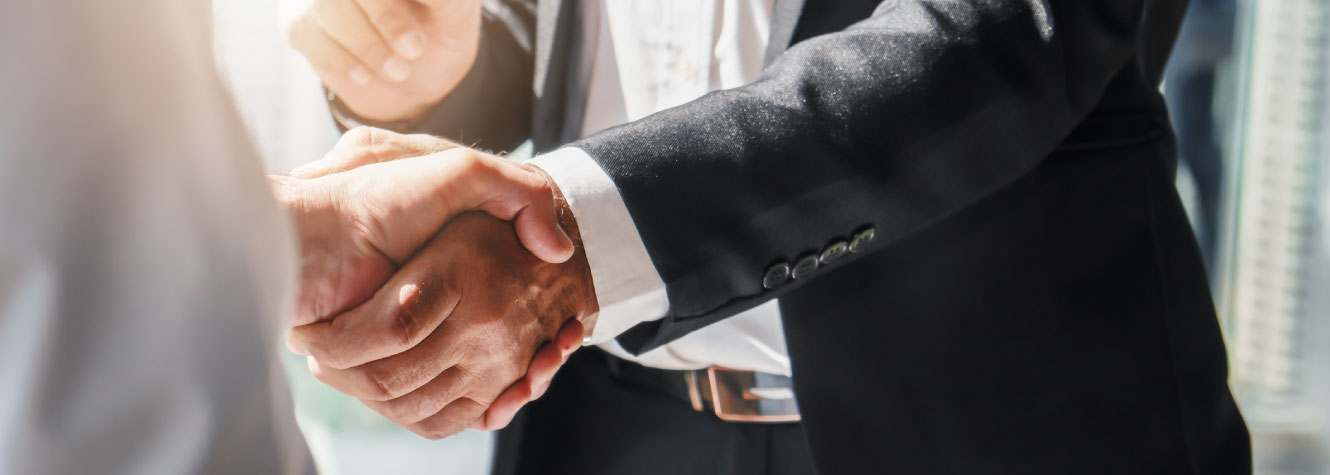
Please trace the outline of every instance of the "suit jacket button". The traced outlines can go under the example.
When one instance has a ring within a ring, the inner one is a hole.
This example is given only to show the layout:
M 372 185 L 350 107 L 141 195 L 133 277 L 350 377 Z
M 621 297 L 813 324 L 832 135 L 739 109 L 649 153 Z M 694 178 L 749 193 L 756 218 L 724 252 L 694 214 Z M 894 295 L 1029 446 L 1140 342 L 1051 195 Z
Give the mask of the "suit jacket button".
M 817 254 L 811 254 L 797 260 L 792 270 L 791 275 L 793 279 L 800 279 L 808 277 L 816 271 L 819 265 L 819 260 Z
M 868 227 L 854 235 L 849 245 L 849 252 L 856 253 L 861 251 L 874 239 L 875 233 L 875 229 L 872 227 Z
M 789 280 L 791 273 L 791 267 L 786 262 L 782 262 L 769 267 L 763 277 L 762 283 L 764 288 L 769 290 L 774 289 L 782 285 Z
M 845 256 L 848 251 L 848 244 L 844 241 L 838 241 L 824 248 L 820 256 L 820 260 L 821 264 L 829 264 L 838 260 Z

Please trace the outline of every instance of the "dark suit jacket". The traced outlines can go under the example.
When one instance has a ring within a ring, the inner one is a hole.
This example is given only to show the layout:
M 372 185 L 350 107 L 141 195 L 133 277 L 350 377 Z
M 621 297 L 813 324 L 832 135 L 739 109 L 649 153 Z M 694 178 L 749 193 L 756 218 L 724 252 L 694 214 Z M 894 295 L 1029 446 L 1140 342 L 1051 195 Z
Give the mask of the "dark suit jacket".
M 754 85 L 720 92 L 573 143 L 597 159 L 618 186 L 670 297 L 670 311 L 663 319 L 638 326 L 618 338 L 629 351 L 645 351 L 778 296 L 805 427 L 820 474 L 1249 474 L 1249 436 L 1226 384 L 1226 356 L 1199 255 L 1174 187 L 1175 141 L 1157 85 L 1185 5 L 1185 0 L 950 0 L 822 1 L 777 0 L 769 67 Z M 419 128 L 498 150 L 530 138 L 539 151 L 562 145 L 577 128 L 585 91 L 576 79 L 571 1 L 488 2 L 481 57 L 464 83 L 421 122 Z M 870 226 L 877 238 L 861 251 L 770 290 L 762 285 L 767 268 L 816 253 Z

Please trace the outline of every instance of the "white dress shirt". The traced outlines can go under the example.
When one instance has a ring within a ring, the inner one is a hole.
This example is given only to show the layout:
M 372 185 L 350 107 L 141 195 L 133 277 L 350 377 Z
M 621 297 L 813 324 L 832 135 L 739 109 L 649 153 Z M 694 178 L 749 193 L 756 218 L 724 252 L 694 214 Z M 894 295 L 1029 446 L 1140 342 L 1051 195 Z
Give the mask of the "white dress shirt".
M 582 2 L 582 26 L 589 34 L 582 48 L 589 60 L 584 76 L 590 79 L 582 133 L 583 137 L 694 100 L 707 92 L 747 85 L 761 73 L 771 20 L 772 0 L 603 0 Z M 649 366 L 671 369 L 695 369 L 715 365 L 789 375 L 790 368 L 776 300 L 737 315 L 713 324 L 638 357 L 625 352 L 612 338 L 639 323 L 661 318 L 669 307 L 665 286 L 652 263 L 619 192 L 609 177 L 583 150 L 567 147 L 535 158 L 532 162 L 548 171 L 563 192 L 578 223 L 601 310 L 591 341 L 617 356 Z
M 312 474 L 313 464 L 295 425 L 290 398 L 274 353 L 295 276 L 295 243 L 287 221 L 271 197 L 263 171 L 214 69 L 209 24 L 209 1 L 148 0 L 131 3 L 84 0 L 8 2 L 0 19 L 0 194 L 0 446 L 0 474 Z

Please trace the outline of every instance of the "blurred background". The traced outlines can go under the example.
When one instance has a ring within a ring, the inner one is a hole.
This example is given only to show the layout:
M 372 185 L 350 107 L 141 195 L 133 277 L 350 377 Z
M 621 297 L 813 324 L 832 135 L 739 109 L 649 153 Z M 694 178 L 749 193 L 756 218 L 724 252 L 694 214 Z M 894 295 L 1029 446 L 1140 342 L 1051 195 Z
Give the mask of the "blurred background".
M 1257 475 L 1330 475 L 1330 162 L 1330 0 L 1193 0 L 1163 85 L 1178 134 L 1180 157 L 1178 184 L 1206 259 L 1230 355 L 1231 385 L 1252 431 Z M 322 156 L 339 135 L 329 116 L 319 83 L 302 58 L 284 44 L 276 25 L 277 0 L 214 0 L 214 34 L 218 65 L 269 168 L 282 171 Z M 427 441 L 396 427 L 355 401 L 315 381 L 307 372 L 303 359 L 282 351 L 297 403 L 299 420 L 322 471 L 328 474 L 486 474 L 491 457 L 491 434 L 468 431 L 443 441 Z

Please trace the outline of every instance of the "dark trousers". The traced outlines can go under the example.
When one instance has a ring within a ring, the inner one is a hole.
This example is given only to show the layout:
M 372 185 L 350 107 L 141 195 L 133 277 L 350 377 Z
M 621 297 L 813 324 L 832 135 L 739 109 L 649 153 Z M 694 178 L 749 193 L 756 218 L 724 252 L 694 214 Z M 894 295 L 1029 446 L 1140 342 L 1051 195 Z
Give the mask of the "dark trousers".
M 800 423 L 764 424 L 724 422 L 707 412 L 696 412 L 686 403 L 659 390 L 621 380 L 611 373 L 605 353 L 597 349 L 584 349 L 575 353 L 560 371 L 545 396 L 524 408 L 507 430 L 498 433 L 493 475 L 555 475 L 559 474 L 604 475 L 802 475 L 815 473 Z

